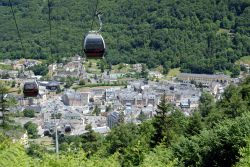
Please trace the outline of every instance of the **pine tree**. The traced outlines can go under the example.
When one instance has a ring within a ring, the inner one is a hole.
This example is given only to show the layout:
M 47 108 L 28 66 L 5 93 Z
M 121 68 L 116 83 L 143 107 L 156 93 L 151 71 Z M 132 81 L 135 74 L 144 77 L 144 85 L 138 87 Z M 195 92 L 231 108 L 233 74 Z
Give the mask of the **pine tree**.
M 169 119 L 169 115 L 174 109 L 172 104 L 167 103 L 166 99 L 166 95 L 164 94 L 162 97 L 160 104 L 157 106 L 158 108 L 156 111 L 157 114 L 153 120 L 153 125 L 155 129 L 155 132 L 151 139 L 151 147 L 155 147 L 158 144 L 163 142 L 166 144 L 170 144 L 171 136 L 171 132 L 170 128 L 171 124 L 171 120 Z
M 202 93 L 202 94 L 200 98 L 199 110 L 201 114 L 202 117 L 206 117 L 211 111 L 214 107 L 214 97 L 210 94 L 206 92 Z
M 93 111 L 93 114 L 96 114 L 94 115 L 99 116 L 101 112 L 100 107 L 99 109 L 97 105 L 96 105 Z
M 9 105 L 8 101 L 5 97 L 6 95 L 9 91 L 9 90 L 5 85 L 1 84 L 0 85 L 0 115 L 1 116 L 2 114 L 2 118 L 0 117 L 0 121 L 0 125 L 4 126 L 2 127 L 6 126 L 9 120 L 8 115 L 8 113 L 9 109 L 8 111 Z M 1 120 L 2 119 L 2 122 Z
M 200 113 L 196 111 L 197 112 L 194 112 L 192 116 L 189 119 L 188 128 L 187 126 L 186 132 L 188 136 L 192 136 L 198 134 L 199 134 L 199 133 L 202 129 L 202 121 Z
M 119 117 L 118 123 L 121 124 L 123 124 L 125 121 L 125 117 L 124 112 L 120 112 Z

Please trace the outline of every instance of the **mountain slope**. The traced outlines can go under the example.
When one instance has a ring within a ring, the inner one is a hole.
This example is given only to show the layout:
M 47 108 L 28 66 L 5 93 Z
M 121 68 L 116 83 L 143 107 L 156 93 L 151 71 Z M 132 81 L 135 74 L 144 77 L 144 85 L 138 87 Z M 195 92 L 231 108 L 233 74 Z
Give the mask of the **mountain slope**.
M 107 59 L 110 63 L 115 64 L 122 62 L 131 63 L 146 63 L 150 67 L 154 67 L 162 64 L 166 69 L 180 67 L 182 71 L 188 72 L 205 73 L 212 73 L 225 70 L 233 71 L 235 69 L 234 62 L 243 56 L 250 55 L 250 2 L 247 0 L 186 0 L 184 1 L 174 0 L 170 2 L 161 0 L 103 0 L 99 2 L 98 7 L 103 13 L 103 35 L 107 44 Z M 95 6 L 95 2 L 76 0 L 72 1 L 60 0 L 51 0 L 52 14 L 51 12 L 52 32 L 52 39 L 50 44 L 49 35 L 48 8 L 47 1 L 29 0 L 21 2 L 17 0 L 12 0 L 13 5 L 20 31 L 26 50 L 26 57 L 47 59 L 51 59 L 49 46 L 51 47 L 53 59 L 58 59 L 70 56 L 76 53 L 81 53 L 83 35 L 90 30 Z M 24 56 L 18 39 L 9 5 L 7 0 L 3 0 L 0 3 L 1 14 L 0 25 L 0 45 L 1 47 L 0 56 L 6 58 L 18 58 Z M 96 18 L 93 25 L 94 29 L 98 29 L 98 23 Z

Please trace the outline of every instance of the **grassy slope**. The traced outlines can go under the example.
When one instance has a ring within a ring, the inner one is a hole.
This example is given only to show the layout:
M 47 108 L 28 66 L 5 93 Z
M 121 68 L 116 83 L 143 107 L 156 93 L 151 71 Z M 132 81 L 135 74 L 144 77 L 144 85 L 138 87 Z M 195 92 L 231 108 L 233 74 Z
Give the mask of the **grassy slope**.
M 245 56 L 243 57 L 235 63 L 239 64 L 243 64 L 241 63 L 246 64 L 250 65 L 250 56 Z

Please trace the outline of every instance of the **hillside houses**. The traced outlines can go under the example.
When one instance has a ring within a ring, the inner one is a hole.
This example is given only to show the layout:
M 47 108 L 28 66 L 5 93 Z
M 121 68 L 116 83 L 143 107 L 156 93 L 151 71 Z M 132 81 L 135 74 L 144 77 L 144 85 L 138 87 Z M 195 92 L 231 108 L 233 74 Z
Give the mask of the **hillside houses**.
M 83 69 L 82 63 L 82 60 L 80 56 L 74 56 L 71 61 L 66 64 L 65 65 L 61 63 L 57 64 L 54 64 L 52 67 L 50 64 L 49 68 L 51 72 L 52 70 L 54 73 L 54 78 L 57 80 L 70 76 L 73 77 L 79 77 L 80 73 L 82 76 L 83 74 L 81 73 Z

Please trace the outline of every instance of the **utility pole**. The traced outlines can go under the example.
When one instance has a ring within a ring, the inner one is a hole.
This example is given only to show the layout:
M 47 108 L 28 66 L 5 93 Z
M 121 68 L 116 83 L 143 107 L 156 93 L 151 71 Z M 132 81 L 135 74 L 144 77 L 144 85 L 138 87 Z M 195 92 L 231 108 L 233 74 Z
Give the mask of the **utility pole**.
M 54 117 L 55 129 L 55 133 L 56 137 L 55 135 L 56 145 L 56 151 L 57 157 L 59 154 L 59 148 L 58 137 L 58 133 L 57 129 L 58 127 L 58 123 L 56 121 L 57 110 L 57 106 L 56 105 L 54 112 Z
M 59 146 L 58 141 L 58 137 L 57 124 L 56 125 L 56 153 L 58 157 L 59 151 Z

